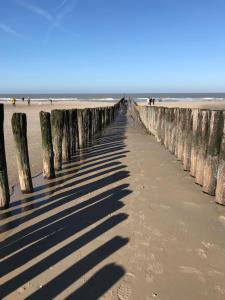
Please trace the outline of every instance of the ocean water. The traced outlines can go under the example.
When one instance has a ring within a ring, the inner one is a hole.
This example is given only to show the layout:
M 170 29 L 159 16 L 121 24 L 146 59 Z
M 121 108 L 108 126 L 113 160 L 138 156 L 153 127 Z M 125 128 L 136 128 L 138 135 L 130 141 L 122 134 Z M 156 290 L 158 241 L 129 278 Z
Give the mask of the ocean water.
M 15 94 L 0 94 L 0 101 L 7 101 L 14 97 L 19 101 L 23 96 L 26 100 L 29 96 L 31 100 L 42 101 L 51 99 L 55 101 L 59 100 L 64 101 L 109 101 L 109 102 L 118 100 L 125 96 L 128 98 L 131 98 L 138 102 L 145 102 L 147 98 L 153 97 L 160 101 L 174 101 L 172 102 L 181 101 L 225 101 L 225 93 L 107 93 L 103 94 L 103 93 L 94 94 L 89 93 L 89 94 L 82 93 L 82 94 L 75 93 L 55 94 L 54 93 L 50 94 Z

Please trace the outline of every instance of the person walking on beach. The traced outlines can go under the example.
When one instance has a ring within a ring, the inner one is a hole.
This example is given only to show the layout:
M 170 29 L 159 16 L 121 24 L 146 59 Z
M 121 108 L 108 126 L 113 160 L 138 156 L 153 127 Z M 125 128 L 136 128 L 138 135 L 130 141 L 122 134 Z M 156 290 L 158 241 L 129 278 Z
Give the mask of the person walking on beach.
M 28 97 L 27 102 L 29 106 L 31 101 L 30 98 L 30 97 Z
M 155 100 L 155 98 L 152 98 L 152 103 L 154 106 Z

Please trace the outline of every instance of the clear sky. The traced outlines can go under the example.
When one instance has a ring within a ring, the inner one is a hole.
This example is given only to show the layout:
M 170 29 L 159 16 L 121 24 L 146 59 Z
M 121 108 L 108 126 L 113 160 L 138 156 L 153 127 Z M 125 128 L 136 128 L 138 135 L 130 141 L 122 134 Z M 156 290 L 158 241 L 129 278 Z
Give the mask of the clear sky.
M 0 93 L 11 92 L 225 92 L 225 0 L 0 0 Z

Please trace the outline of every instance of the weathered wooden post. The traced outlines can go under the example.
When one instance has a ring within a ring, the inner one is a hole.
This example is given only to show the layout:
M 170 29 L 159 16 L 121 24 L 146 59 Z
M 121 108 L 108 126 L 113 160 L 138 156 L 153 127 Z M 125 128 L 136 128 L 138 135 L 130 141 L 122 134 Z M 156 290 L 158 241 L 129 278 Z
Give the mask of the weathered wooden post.
M 78 140 L 77 131 L 77 111 L 76 109 L 72 109 L 70 110 L 69 111 L 69 120 L 70 138 L 70 154 L 73 155 L 76 153 Z
M 170 132 L 170 136 L 169 149 L 172 154 L 176 153 L 175 152 L 175 148 L 176 136 L 177 129 L 176 128 L 176 112 L 177 108 L 172 108 L 170 109 L 171 113 L 171 119 Z
M 93 111 L 92 109 L 88 109 L 88 139 L 91 140 L 93 135 Z
M 69 110 L 64 110 L 64 123 L 63 132 L 62 149 L 62 159 L 65 161 L 69 161 L 71 159 L 70 148 L 70 132 L 69 115 Z
M 94 107 L 92 110 L 92 136 L 96 135 L 95 134 L 96 122 L 96 110 Z
M 18 169 L 19 179 L 21 190 L 24 193 L 28 193 L 33 192 L 33 187 L 30 168 L 28 149 L 27 138 L 27 125 L 26 114 L 22 113 L 14 113 L 11 121 L 13 134 L 16 147 L 16 154 Z
M 223 112 L 223 118 L 224 122 L 222 139 L 221 144 L 219 158 L 219 162 L 217 178 L 216 195 L 215 199 L 217 203 L 222 204 L 220 205 L 225 205 L 225 112 Z
M 210 111 L 208 110 L 202 110 L 201 112 L 202 116 L 201 121 L 201 133 L 199 136 L 199 149 L 197 159 L 195 182 L 200 185 L 203 185 L 203 178 L 205 163 L 207 155 L 208 142 L 209 136 L 209 131 L 210 123 L 209 125 L 210 115 Z
M 79 141 L 79 147 L 80 149 L 84 147 L 85 143 L 85 132 L 83 116 L 83 111 L 82 109 L 78 109 L 77 112 L 78 129 Z
M 184 108 L 180 108 L 179 111 L 180 118 L 179 119 L 179 133 L 177 149 L 177 154 L 178 160 L 181 160 L 183 164 L 184 147 L 185 143 L 185 132 L 186 128 L 185 115 L 186 109 Z
M 83 117 L 84 123 L 85 129 L 84 127 L 85 139 L 85 144 L 87 144 L 89 140 L 89 109 L 87 108 L 85 108 L 83 112 Z
M 199 139 L 200 127 L 200 122 L 199 117 L 200 119 L 199 110 L 200 109 L 193 109 L 192 112 L 192 141 L 191 156 L 191 160 L 190 175 L 194 177 L 195 177 L 196 173 L 197 160 L 198 152 Z
M 216 184 L 217 180 L 218 165 L 220 148 L 222 136 L 223 126 L 223 112 L 221 111 L 212 111 L 211 114 L 209 137 L 207 152 L 207 156 L 205 165 L 204 169 L 203 182 L 203 191 L 211 195 L 215 195 Z
M 192 117 L 192 110 L 190 109 L 186 109 L 185 112 L 185 125 L 184 142 L 184 146 L 183 159 L 182 159 L 184 170 L 189 171 L 190 171 L 191 165 L 191 157 L 192 139 L 192 134 L 193 136 L 192 129 L 192 122 L 193 124 Z
M 2 104 L 0 104 L 0 140 L 1 138 L 0 147 L 0 209 L 4 209 L 8 208 L 10 200 L 10 196 L 8 179 L 7 168 L 5 151 L 4 132 L 4 105 Z
M 54 155 L 52 141 L 51 124 L 50 117 L 50 113 L 42 111 L 39 114 L 40 119 L 41 131 L 42 140 L 43 160 L 43 177 L 47 179 L 50 179 L 55 178 L 54 161 Z
M 60 170 L 62 169 L 62 141 L 63 137 L 64 117 L 64 111 L 62 110 L 52 110 L 51 113 L 51 122 L 52 138 L 53 142 L 54 160 L 54 164 L 55 170 L 59 171 Z

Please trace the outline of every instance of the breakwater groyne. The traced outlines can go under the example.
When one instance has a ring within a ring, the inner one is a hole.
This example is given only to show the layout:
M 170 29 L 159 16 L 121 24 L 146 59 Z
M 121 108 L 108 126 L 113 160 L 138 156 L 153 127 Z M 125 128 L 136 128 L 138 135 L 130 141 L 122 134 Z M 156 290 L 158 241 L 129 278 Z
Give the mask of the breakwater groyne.
M 140 106 L 131 101 L 129 107 L 132 114 L 135 118 L 139 118 L 149 133 L 155 136 L 156 140 L 163 145 L 182 163 L 184 170 L 189 172 L 191 176 L 195 178 L 195 183 L 201 185 L 204 192 L 215 197 L 215 201 L 220 204 L 225 205 L 225 111 L 221 110 L 192 109 L 182 108 L 174 108 L 151 106 Z
M 43 166 L 43 177 L 47 179 L 52 179 L 56 177 L 56 172 L 61 170 L 63 162 L 69 162 L 72 156 L 76 155 L 98 134 L 107 126 L 113 122 L 118 111 L 124 104 L 125 99 L 123 98 L 112 106 L 80 109 L 56 109 L 51 111 L 51 113 L 42 111 L 39 114 L 42 140 Z M 15 145 L 15 158 L 17 162 L 18 172 L 18 177 L 21 191 L 24 193 L 32 193 L 33 189 L 32 176 L 31 177 L 27 133 L 27 127 L 28 127 L 26 114 L 22 113 L 14 113 L 11 121 L 12 129 Z M 7 164 L 5 151 L 4 134 L 4 105 L 0 103 L 0 137 L 1 141 L 0 146 L 0 209 L 5 209 L 9 207 L 10 197 L 7 169 Z

